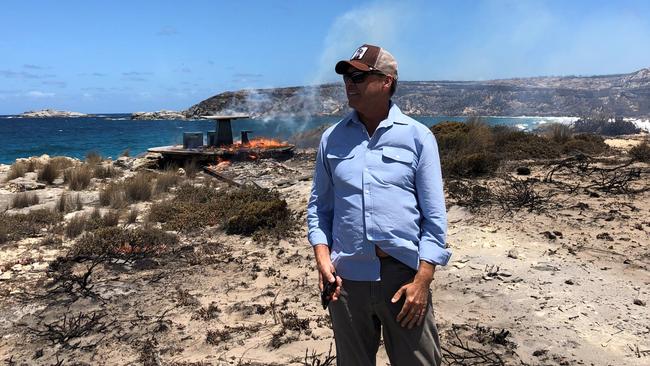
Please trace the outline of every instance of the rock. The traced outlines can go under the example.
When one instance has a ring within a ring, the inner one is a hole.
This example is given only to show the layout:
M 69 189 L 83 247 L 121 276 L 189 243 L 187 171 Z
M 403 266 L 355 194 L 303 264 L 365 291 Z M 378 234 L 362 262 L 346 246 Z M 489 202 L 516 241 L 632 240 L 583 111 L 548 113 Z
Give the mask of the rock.
M 567 279 L 564 283 L 568 285 L 573 285 L 575 284 L 573 280 L 571 279 Z
M 121 156 L 116 159 L 113 163 L 114 166 L 117 167 L 125 169 L 131 169 L 135 160 L 134 158 L 123 156 Z
M 517 175 L 530 175 L 531 173 L 531 171 L 529 167 L 521 166 L 516 169 L 517 173 Z
M 5 280 L 10 280 L 13 276 L 11 272 L 7 271 L 0 273 L 0 281 Z
M 77 112 L 63 111 L 51 109 L 46 109 L 38 111 L 31 111 L 25 112 L 19 115 L 19 117 L 24 118 L 70 118 L 87 117 L 91 115 L 89 115 Z
M 138 112 L 132 113 L 131 118 L 133 120 L 183 120 L 187 118 L 184 113 L 170 110 L 159 110 L 161 111 L 149 112 Z
M 19 177 L 8 182 L 8 186 L 7 189 L 12 192 L 21 192 L 42 189 L 46 188 L 46 184 L 24 177 Z
M 533 356 L 538 357 L 545 355 L 548 351 L 549 350 L 542 349 L 541 350 L 537 350 L 533 352 Z
M 515 248 L 513 248 L 508 251 L 507 256 L 510 258 L 517 259 L 518 257 L 518 250 Z
M 158 168 L 160 160 L 162 159 L 162 154 L 156 153 L 147 153 L 146 155 L 140 158 L 134 159 L 131 169 L 135 171 L 139 170 L 148 169 L 154 169 Z
M 608 241 L 612 241 L 614 240 L 609 233 L 606 232 L 604 233 L 597 234 L 596 238 Z
M 547 231 L 540 233 L 543 234 L 547 239 L 554 240 L 558 237 L 555 234 L 549 231 Z
M 177 172 L 177 175 L 181 176 L 185 176 L 186 175 L 186 171 L 182 168 L 179 168 Z
M 644 302 L 643 300 L 636 298 L 638 299 L 634 299 L 633 303 L 636 305 L 642 306 L 646 306 L 645 300 Z

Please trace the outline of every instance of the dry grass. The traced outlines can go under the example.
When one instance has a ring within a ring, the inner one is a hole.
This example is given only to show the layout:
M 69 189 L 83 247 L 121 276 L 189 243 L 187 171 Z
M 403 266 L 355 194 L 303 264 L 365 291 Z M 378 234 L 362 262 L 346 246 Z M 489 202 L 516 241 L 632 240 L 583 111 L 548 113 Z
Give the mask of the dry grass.
M 121 258 L 130 258 L 136 255 L 142 256 L 151 255 L 157 255 L 167 252 L 178 243 L 178 236 L 152 227 L 141 227 L 134 229 L 124 229 L 120 227 L 102 227 L 95 230 L 87 232 L 78 239 L 76 241 L 70 249 L 70 256 L 105 256 Z
M 128 216 L 127 217 L 127 223 L 129 224 L 133 224 L 137 222 L 137 220 L 139 213 L 137 209 L 136 208 L 132 208 L 129 212 Z
M 85 161 L 88 164 L 93 165 L 100 164 L 103 160 L 102 156 L 97 152 L 95 151 L 91 151 L 86 154 Z
M 102 216 L 99 209 L 95 209 L 91 214 L 77 214 L 68 222 L 65 228 L 65 233 L 67 237 L 74 238 L 80 235 L 85 231 L 91 231 L 105 227 L 114 227 L 118 225 L 119 221 L 119 212 L 111 210 L 107 212 Z
M 133 177 L 124 181 L 124 188 L 126 199 L 130 202 L 147 201 L 152 198 L 153 188 L 152 181 L 153 181 L 151 173 L 141 172 Z
M 64 180 L 68 185 L 69 189 L 74 191 L 78 191 L 86 189 L 90 184 L 93 174 L 91 169 L 88 165 L 84 164 L 79 166 L 67 169 L 64 172 Z
M 51 185 L 54 181 L 54 180 L 58 178 L 61 172 L 57 168 L 56 164 L 50 162 L 46 163 L 41 170 L 39 170 L 37 178 L 38 180 L 46 183 Z
M 101 206 L 109 206 L 112 208 L 121 208 L 126 206 L 126 193 L 125 195 L 123 184 L 116 182 L 112 182 L 105 186 L 99 193 L 99 200 Z
M 10 169 L 7 175 L 6 180 L 9 181 L 20 177 L 24 177 L 25 173 L 27 173 L 28 169 L 28 165 L 26 162 L 22 161 L 20 162 L 14 162 L 10 167 Z
M 158 174 L 157 179 L 156 177 L 155 192 L 158 194 L 163 192 L 167 192 L 173 187 L 179 184 L 182 180 L 182 178 L 176 174 L 176 171 L 172 169 L 167 169 L 162 173 Z
M 19 193 L 15 196 L 13 198 L 11 202 L 11 208 L 23 208 L 38 204 L 40 201 L 39 196 L 34 193 L 22 192 L 24 193 Z
M 99 164 L 93 167 L 93 176 L 98 179 L 106 179 L 118 177 L 122 175 L 122 172 L 111 165 L 101 165 Z

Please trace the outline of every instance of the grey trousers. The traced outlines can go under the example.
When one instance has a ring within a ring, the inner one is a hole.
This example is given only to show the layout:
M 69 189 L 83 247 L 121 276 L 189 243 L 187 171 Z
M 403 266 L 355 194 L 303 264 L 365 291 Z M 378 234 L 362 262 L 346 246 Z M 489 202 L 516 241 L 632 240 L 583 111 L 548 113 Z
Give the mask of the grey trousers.
M 430 291 L 425 320 L 421 326 L 415 326 L 411 329 L 401 327 L 396 319 L 405 301 L 404 295 L 396 304 L 391 304 L 391 298 L 400 287 L 413 279 L 416 271 L 389 256 L 388 258 L 381 258 L 381 281 L 353 281 L 344 279 L 339 301 L 329 303 L 329 309 L 333 327 L 336 346 L 338 366 L 375 366 L 381 333 L 384 340 L 386 350 L 392 366 L 441 365 L 441 355 L 439 338 L 434 318 Z

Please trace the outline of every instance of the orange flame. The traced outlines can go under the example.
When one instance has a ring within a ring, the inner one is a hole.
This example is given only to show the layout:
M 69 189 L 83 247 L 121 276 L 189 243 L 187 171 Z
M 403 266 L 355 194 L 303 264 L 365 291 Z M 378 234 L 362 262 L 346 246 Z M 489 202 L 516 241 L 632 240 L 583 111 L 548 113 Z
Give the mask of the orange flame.
M 250 148 L 276 148 L 289 146 L 287 142 L 283 142 L 275 139 L 267 138 L 255 138 L 250 140 L 248 144 L 241 144 L 241 142 L 237 142 L 232 145 L 232 147 L 237 148 L 245 147 Z

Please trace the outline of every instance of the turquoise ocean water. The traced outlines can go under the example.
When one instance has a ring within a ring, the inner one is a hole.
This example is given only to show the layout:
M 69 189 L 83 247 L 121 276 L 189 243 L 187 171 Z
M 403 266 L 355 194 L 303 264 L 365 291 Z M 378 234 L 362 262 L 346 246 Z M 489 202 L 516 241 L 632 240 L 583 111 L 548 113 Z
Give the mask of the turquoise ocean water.
M 178 120 L 162 120 L 144 121 L 130 120 L 129 115 L 111 114 L 84 118 L 49 118 L 45 119 L 19 118 L 12 116 L 0 116 L 0 164 L 10 164 L 17 158 L 35 156 L 46 154 L 53 156 L 61 155 L 82 158 L 90 151 L 97 152 L 103 156 L 115 158 L 128 148 L 132 157 L 144 152 L 149 148 L 182 143 L 182 132 L 215 131 L 215 122 L 205 120 L 184 121 Z M 332 124 L 339 120 L 335 117 L 315 117 L 308 119 L 281 120 L 273 119 L 264 120 L 252 119 L 237 120 L 232 122 L 233 134 L 236 140 L 240 137 L 240 130 L 253 130 L 251 137 L 270 137 L 280 139 L 286 139 L 297 132 L 309 130 L 325 124 Z M 530 130 L 545 122 L 561 122 L 568 119 L 561 117 L 485 117 L 487 123 L 514 126 L 518 128 Z M 429 126 L 446 120 L 457 121 L 464 121 L 466 117 L 458 117 L 436 116 L 438 117 L 417 117 L 419 121 Z

